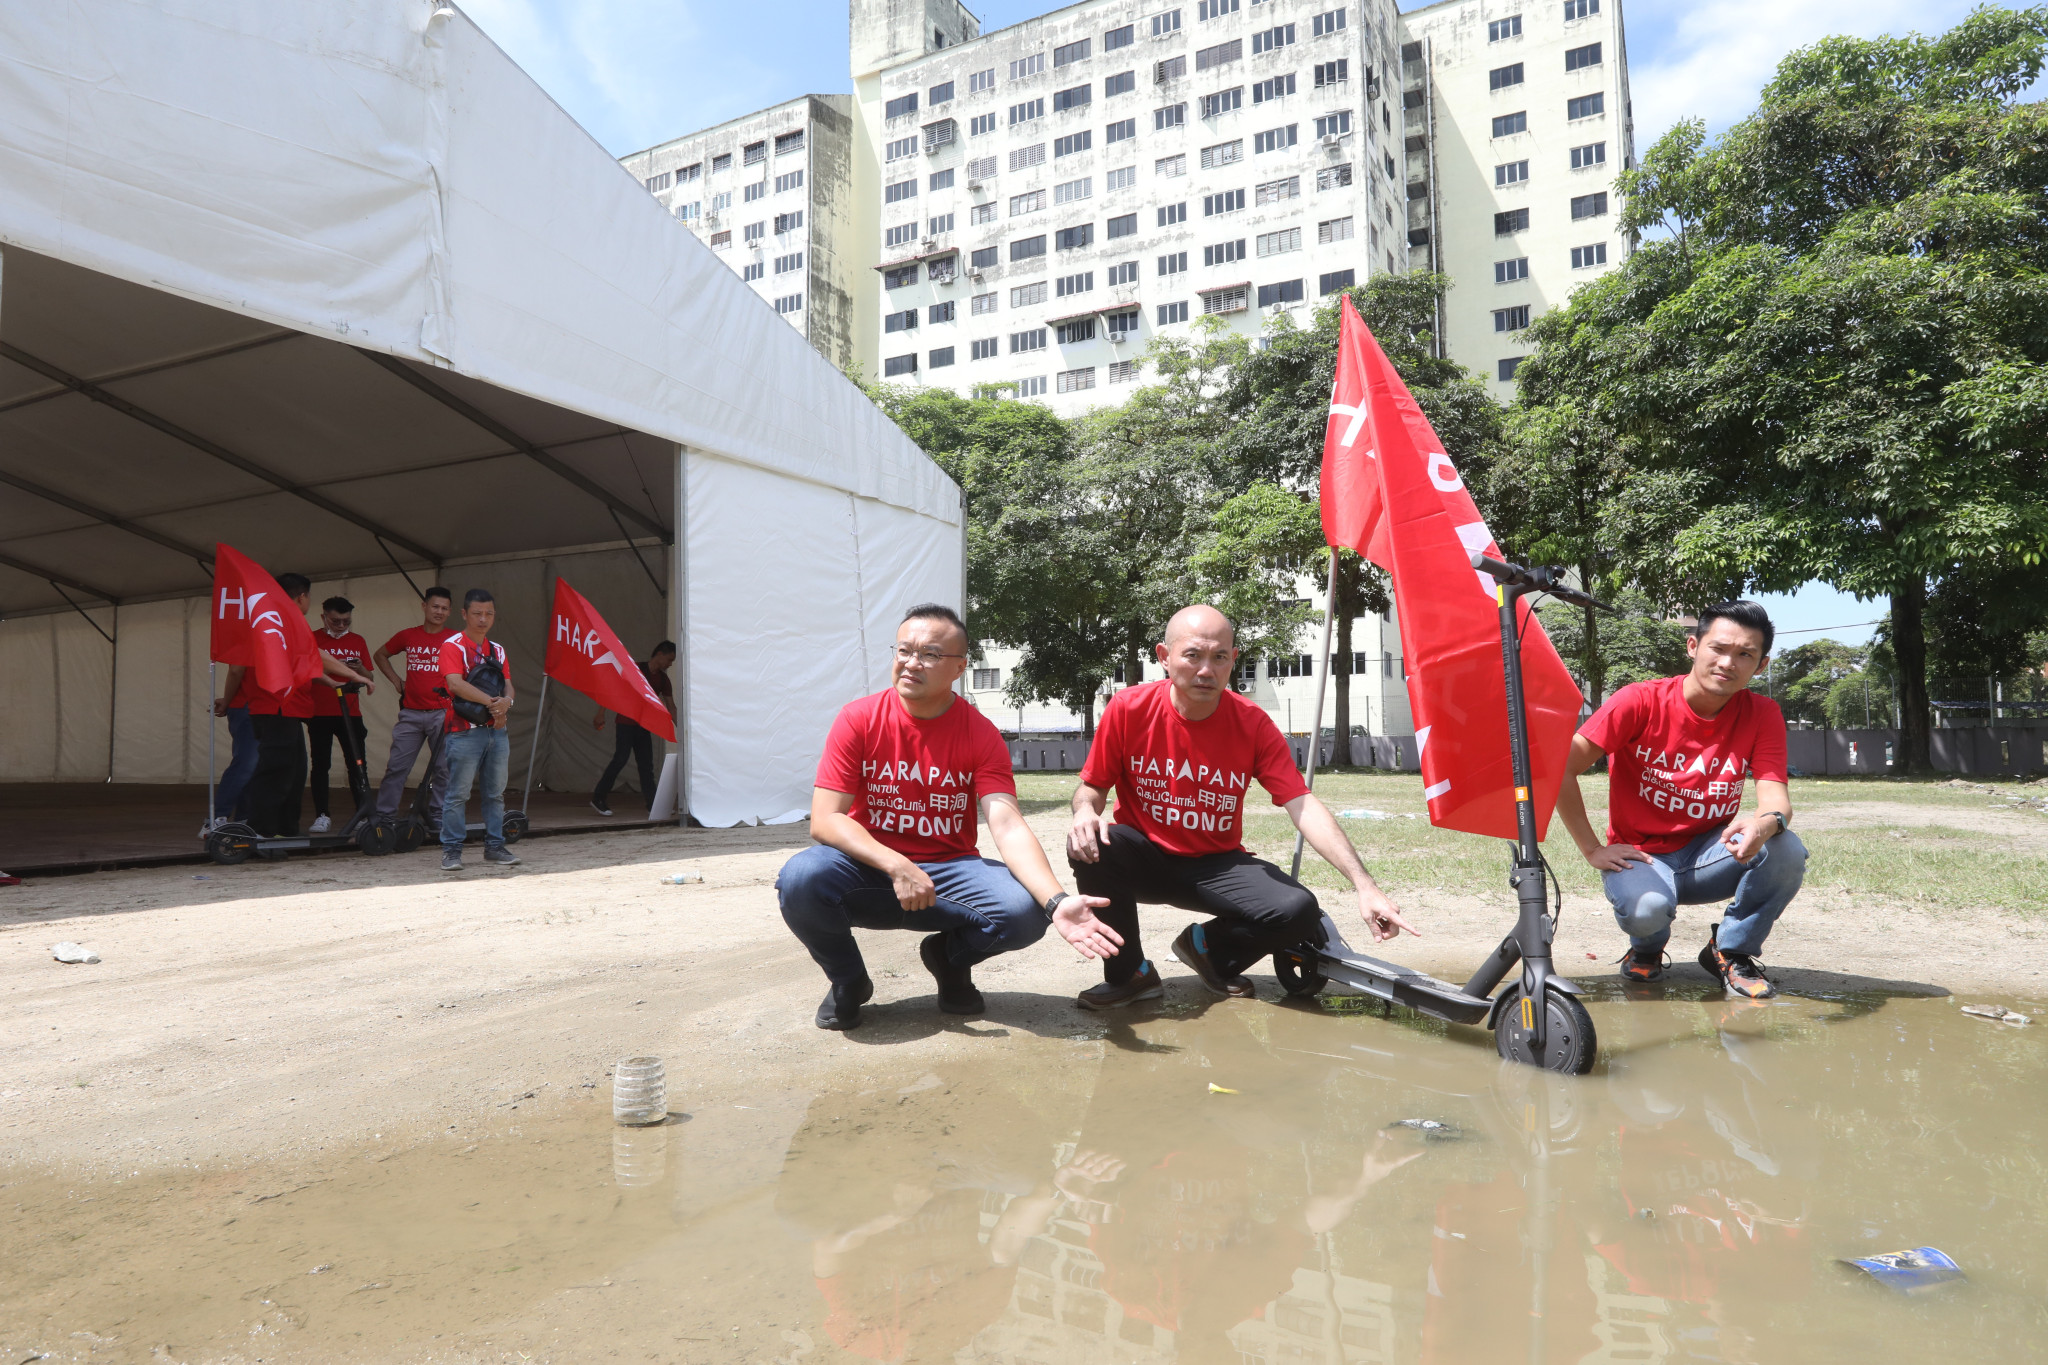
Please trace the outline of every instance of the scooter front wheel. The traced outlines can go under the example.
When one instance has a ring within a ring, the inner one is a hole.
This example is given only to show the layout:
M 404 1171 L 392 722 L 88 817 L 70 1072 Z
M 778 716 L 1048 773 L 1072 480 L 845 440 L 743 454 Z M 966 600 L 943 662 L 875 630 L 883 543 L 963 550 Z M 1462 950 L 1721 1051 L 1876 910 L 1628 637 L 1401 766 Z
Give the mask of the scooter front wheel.
M 1516 982 L 1503 993 L 1496 1012 L 1494 1029 L 1497 1050 L 1501 1058 L 1567 1075 L 1584 1075 L 1590 1071 L 1597 1057 L 1597 1038 L 1591 1016 L 1576 996 L 1554 988 L 1546 991 L 1544 1055 L 1537 1057 L 1533 1041 L 1534 1009 L 1525 997 L 1523 984 Z

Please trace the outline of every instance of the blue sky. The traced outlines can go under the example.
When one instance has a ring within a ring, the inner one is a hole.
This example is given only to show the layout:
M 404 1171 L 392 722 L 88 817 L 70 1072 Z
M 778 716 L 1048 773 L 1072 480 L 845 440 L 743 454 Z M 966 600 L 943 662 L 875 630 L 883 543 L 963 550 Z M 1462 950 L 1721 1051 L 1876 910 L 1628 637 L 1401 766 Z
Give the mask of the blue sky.
M 469 0 L 463 6 L 555 99 L 615 156 L 634 151 L 805 93 L 847 91 L 847 6 L 843 0 Z M 1688 114 L 1704 117 L 1718 131 L 1742 116 L 1785 52 L 1835 32 L 1867 36 L 1915 31 L 1934 34 L 1969 12 L 1965 0 L 1606 0 L 1623 6 L 1639 150 Z M 1819 633 L 1814 628 L 1837 628 L 1876 619 L 1884 603 L 1860 603 L 1821 585 L 1768 601 L 1781 630 L 1806 632 L 1788 638 L 1800 644 Z M 1053 7 L 1016 0 L 974 7 L 987 32 Z M 1869 628 L 1827 629 L 1834 638 L 1860 643 Z

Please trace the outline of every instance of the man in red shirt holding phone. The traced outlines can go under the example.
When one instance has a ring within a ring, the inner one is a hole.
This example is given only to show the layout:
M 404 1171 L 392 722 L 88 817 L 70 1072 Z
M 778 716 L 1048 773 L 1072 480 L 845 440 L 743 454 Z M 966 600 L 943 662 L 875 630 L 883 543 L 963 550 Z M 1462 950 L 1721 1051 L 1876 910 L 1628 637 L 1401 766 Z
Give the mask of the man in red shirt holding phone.
M 339 695 L 332 684 L 317 683 L 312 692 L 312 715 L 306 724 L 310 750 L 310 777 L 315 817 L 309 833 L 322 834 L 331 829 L 330 776 L 332 750 L 338 742 L 342 746 L 345 771 L 365 772 L 366 729 L 362 720 L 359 694 Z M 322 602 L 321 629 L 314 639 L 323 650 L 368 676 L 371 653 L 364 638 L 351 630 L 353 605 L 346 597 L 334 596 Z
M 1775 701 L 1748 688 L 1751 679 L 1767 663 L 1775 632 L 1766 611 L 1756 602 L 1735 601 L 1703 609 L 1687 640 L 1693 668 L 1685 675 L 1632 684 L 1612 695 L 1574 737 L 1556 810 L 1587 861 L 1599 871 L 1618 922 L 1633 942 L 1622 964 L 1625 978 L 1642 983 L 1660 979 L 1677 906 L 1729 901 L 1698 959 L 1733 998 L 1768 999 L 1776 993 L 1757 957 L 1775 921 L 1801 888 L 1808 851 L 1791 831 L 1785 721 Z M 1609 757 L 1609 837 L 1603 842 L 1592 828 L 1576 779 L 1604 754 Z M 1757 810 L 1740 815 L 1745 778 L 1756 781 Z

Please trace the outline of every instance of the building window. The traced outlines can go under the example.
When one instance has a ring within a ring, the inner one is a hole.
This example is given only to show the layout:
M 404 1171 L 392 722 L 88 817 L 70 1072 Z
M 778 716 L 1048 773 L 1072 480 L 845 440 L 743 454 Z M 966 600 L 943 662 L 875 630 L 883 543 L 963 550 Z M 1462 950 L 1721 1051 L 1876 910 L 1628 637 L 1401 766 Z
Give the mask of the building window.
M 997 668 L 975 668 L 973 672 L 973 690 L 982 691 L 994 690 L 1000 688 L 1001 684 L 1000 678 L 1001 670 Z
M 766 182 L 755 182 L 743 186 L 742 195 L 742 202 L 753 202 L 765 197 L 767 190 Z
M 1255 155 L 1281 150 L 1296 145 L 1298 125 L 1291 124 L 1283 127 L 1264 131 L 1255 134 Z
M 1057 250 L 1063 251 L 1083 249 L 1091 246 L 1094 239 L 1093 224 L 1089 223 L 1057 230 L 1055 246 Z
M 1079 179 L 1054 185 L 1054 204 L 1074 202 L 1092 197 L 1092 177 L 1083 177 Z
M 941 104 L 951 101 L 954 97 L 955 86 L 953 81 L 947 81 L 930 87 L 927 96 L 928 106 L 935 107 Z
M 759 262 L 753 262 L 745 265 L 742 271 L 743 282 L 751 282 L 761 279 L 765 274 L 765 263 Z
M 1053 53 L 1053 64 L 1056 69 L 1091 57 L 1092 39 L 1084 38 L 1075 42 L 1056 47 Z
M 1488 43 L 1501 41 L 1506 39 L 1520 36 L 1522 32 L 1521 16 L 1517 14 L 1489 22 L 1488 27 Z
M 1598 66 L 1602 64 L 1601 43 L 1594 43 L 1567 50 L 1565 54 L 1565 68 L 1567 72 Z
M 1247 289 L 1244 285 L 1203 293 L 1203 311 L 1205 315 L 1242 311 L 1247 308 Z
M 892 290 L 917 283 L 918 267 L 914 264 L 889 269 L 884 272 L 885 290 Z
M 1607 245 L 1603 242 L 1571 249 L 1571 267 L 1576 270 L 1605 264 L 1607 260 Z
M 1047 345 L 1047 329 L 1040 327 L 1011 334 L 1009 340 L 1009 351 L 1013 354 L 1030 352 L 1045 349 Z
M 786 315 L 801 311 L 803 307 L 803 295 L 799 293 L 777 298 L 774 303 L 775 308 L 778 314 Z
M 1604 112 L 1604 92 L 1597 92 L 1589 95 L 1568 99 L 1567 106 L 1568 122 L 1599 116 Z
M 1157 274 L 1163 276 L 1185 272 L 1188 267 L 1188 253 L 1183 251 L 1161 255 L 1158 259 Z
M 1254 105 L 1284 96 L 1290 96 L 1296 93 L 1296 78 L 1294 72 L 1280 76 L 1276 76 L 1257 83 L 1252 87 Z
M 1489 89 L 1495 91 L 1521 84 L 1525 81 L 1524 63 L 1515 63 L 1489 70 Z
M 1526 111 L 1519 111 L 1514 113 L 1495 117 L 1491 121 L 1492 137 L 1497 138 L 1519 134 L 1526 131 Z
M 744 226 L 742 231 L 743 239 L 747 244 L 759 244 L 765 236 L 766 222 L 758 222 Z
M 1138 377 L 1141 368 L 1140 362 L 1133 360 L 1112 362 L 1108 367 L 1107 383 L 1112 384 L 1134 382 Z
M 996 82 L 996 75 L 994 68 L 969 73 L 969 93 L 975 93 L 993 89 Z
M 916 237 L 918 225 L 914 222 L 892 226 L 885 230 L 885 245 L 892 248 L 909 243 Z
M 1046 301 L 1048 287 L 1046 282 L 1041 280 L 1025 285 L 1013 287 L 1010 296 L 1010 304 L 1013 309 L 1041 304 Z
M 1013 126 L 1042 118 L 1045 112 L 1043 96 L 1009 106 L 1008 123 Z
M 885 185 L 885 203 L 895 203 L 917 196 L 917 181 L 913 178 Z
M 1254 200 L 1257 205 L 1266 205 L 1298 197 L 1300 192 L 1300 176 L 1291 176 L 1256 186 Z
M 804 261 L 804 252 L 798 252 L 779 256 L 775 259 L 774 266 L 775 274 L 783 274 L 802 269 Z
M 885 333 L 892 333 L 916 329 L 918 325 L 918 309 L 912 308 L 885 315 Z
M 766 158 L 766 142 L 762 141 L 747 145 L 742 150 L 742 166 L 751 166 L 764 163 Z
M 729 229 L 712 233 L 708 244 L 715 250 L 729 249 L 731 242 L 731 233 Z
M 1242 139 L 1234 139 L 1229 142 L 1218 144 L 1202 149 L 1200 156 L 1202 169 L 1214 169 L 1241 161 L 1243 156 L 1243 146 Z
M 1011 61 L 1009 65 L 1009 80 L 1016 81 L 1040 74 L 1045 70 L 1045 55 L 1041 52 L 1019 59 Z
M 1575 20 L 1584 19 L 1599 13 L 1599 0 L 1564 0 L 1564 19 L 1568 22 Z
M 1339 271 L 1324 273 L 1319 276 L 1319 295 L 1326 296 L 1352 286 L 1355 282 L 1355 272 L 1352 268 Z
M 1571 201 L 1571 218 L 1577 220 L 1605 215 L 1608 210 L 1607 194 L 1603 191 L 1587 195 L 1573 197 Z
M 1058 372 L 1056 388 L 1058 392 L 1063 393 L 1093 389 L 1095 385 L 1095 366 Z
M 995 358 L 999 352 L 999 340 L 995 338 L 973 340 L 970 344 L 971 360 L 979 360 Z
M 1315 133 L 1318 138 L 1344 135 L 1351 131 L 1351 113 L 1348 109 L 1315 118 Z
M 1181 55 L 1160 60 L 1155 63 L 1155 85 L 1163 85 L 1186 76 L 1186 57 Z
M 1061 277 L 1055 282 L 1056 297 L 1065 297 L 1076 294 L 1093 291 L 1094 285 L 1094 277 L 1092 271 Z
M 1240 0 L 1198 0 L 1197 13 L 1198 21 L 1207 21 L 1227 14 L 1239 12 Z
M 1302 248 L 1302 230 L 1299 226 L 1259 235 L 1256 240 L 1257 253 L 1261 258 L 1298 251 Z
M 1296 41 L 1296 30 L 1294 24 L 1285 24 L 1252 35 L 1253 51 L 1255 55 L 1274 50 L 1284 46 L 1291 45 Z
M 1495 169 L 1495 182 L 1497 188 L 1525 182 L 1528 178 L 1529 161 L 1525 159 L 1513 162 L 1498 164 Z
M 1105 100 L 1121 94 L 1134 92 L 1136 86 L 1135 71 L 1127 71 L 1107 77 L 1104 83 Z
M 1496 261 L 1494 266 L 1496 284 L 1510 283 L 1526 279 L 1529 273 L 1528 260 L 1525 256 L 1506 260 Z
M 1059 324 L 1056 329 L 1058 344 L 1067 345 L 1095 339 L 1095 320 L 1092 316 Z
M 1109 314 L 1104 317 L 1104 326 L 1108 339 L 1114 342 L 1124 341 L 1138 330 L 1140 313 L 1135 307 L 1125 311 Z
M 1189 305 L 1184 301 L 1172 303 L 1161 304 L 1156 307 L 1156 325 L 1163 326 L 1187 322 L 1189 315 Z
M 1196 54 L 1196 71 L 1213 69 L 1242 59 L 1242 39 L 1234 39 L 1208 48 L 1198 50 Z
M 696 222 L 700 215 L 701 204 L 698 200 L 684 204 L 678 204 L 675 209 L 675 216 L 680 220 L 687 222 Z
M 678 186 L 700 179 L 702 167 L 701 163 L 695 163 L 675 170 L 675 182 Z
M 1317 187 L 1319 191 L 1350 186 L 1353 182 L 1351 164 L 1343 164 L 1319 169 L 1317 175 Z
M 1105 53 L 1131 45 L 1135 40 L 1134 26 L 1128 24 L 1104 33 L 1103 48 Z
M 928 190 L 936 191 L 953 188 L 955 179 L 955 172 L 951 168 L 930 174 L 928 178 Z
M 885 378 L 917 373 L 918 368 L 918 359 L 915 353 L 885 358 Z
M 1494 331 L 1499 332 L 1518 331 L 1527 328 L 1530 320 L 1530 306 L 1525 304 L 1502 309 L 1493 310 Z
M 919 95 L 914 92 L 886 101 L 885 106 L 885 119 L 893 119 L 918 112 L 919 104 Z
M 711 169 L 713 173 L 724 172 L 730 170 L 732 162 L 732 153 L 716 154 L 711 160 Z
M 1351 216 L 1324 221 L 1318 224 L 1318 244 L 1329 244 L 1342 241 L 1351 240 L 1354 236 L 1354 221 Z
M 1246 193 L 1242 188 L 1204 196 L 1204 217 L 1215 216 L 1241 210 L 1245 207 Z
M 1606 164 L 1606 147 L 1604 141 L 1576 147 L 1570 149 L 1570 165 L 1573 170 L 1588 168 Z
M 996 175 L 998 164 L 994 155 L 970 159 L 966 165 L 966 172 L 970 182 L 992 178 Z
M 1493 216 L 1496 236 L 1501 236 L 1527 230 L 1529 225 L 1529 211 L 1526 207 L 1497 213 Z
M 1041 211 L 1046 208 L 1046 192 L 1042 190 L 1035 190 L 1010 197 L 1010 217 L 1022 216 Z
M 1178 31 L 1181 27 L 1181 12 L 1176 9 L 1151 16 L 1150 27 L 1151 36 L 1156 38 Z
M 778 175 L 775 180 L 775 191 L 779 193 L 801 187 L 804 182 L 804 172 L 801 168 L 791 172 Z
M 970 260 L 970 268 L 979 271 L 994 267 L 998 264 L 999 248 L 992 246 L 973 250 Z
M 1092 146 L 1092 130 L 1081 131 L 1054 139 L 1053 154 L 1056 159 L 1090 150 Z
M 1233 111 L 1242 106 L 1242 86 L 1200 97 L 1200 113 L 1203 118 L 1212 119 L 1223 113 Z
M 1184 125 L 1186 103 L 1182 103 L 1156 109 L 1154 113 L 1155 132 Z
M 774 220 L 774 231 L 779 234 L 801 229 L 804 225 L 804 210 L 797 210 L 777 215 Z
M 949 300 L 944 302 L 928 305 L 926 312 L 926 324 L 950 323 L 954 321 L 956 305 L 954 301 Z
M 1135 166 L 1112 169 L 1106 177 L 1106 192 L 1113 192 L 1134 186 L 1137 179 L 1137 170 Z
M 1009 154 L 1009 171 L 1015 172 L 1044 164 L 1046 157 L 1046 144 L 1040 143 L 1014 149 Z
M 1314 16 L 1312 20 L 1312 37 L 1319 37 L 1342 31 L 1346 25 L 1346 12 L 1343 8 Z
M 992 201 L 988 203 L 973 205 L 970 209 L 970 225 L 976 225 L 986 224 L 996 221 L 998 205 Z
M 1205 267 L 1231 263 L 1243 259 L 1246 254 L 1246 243 L 1244 238 L 1203 247 Z
M 1160 158 L 1155 161 L 1155 174 L 1162 178 L 1172 178 L 1187 175 L 1187 160 L 1185 152 L 1170 157 Z
M 1313 83 L 1316 88 L 1322 88 L 1348 82 L 1348 59 L 1340 59 L 1335 61 L 1317 64 L 1313 67 Z
M 1260 286 L 1258 292 L 1258 306 L 1263 307 L 1272 305 L 1299 302 L 1304 299 L 1304 280 L 1295 280 Z
M 956 276 L 958 258 L 956 254 L 948 254 L 928 261 L 926 265 L 928 281 L 936 283 L 951 283 Z
M 941 147 L 953 144 L 956 139 L 957 122 L 953 119 L 949 118 L 924 126 L 925 151 L 929 154 Z
M 929 368 L 935 369 L 950 366 L 955 363 L 955 348 L 951 346 L 934 349 L 928 353 L 928 360 Z
M 998 310 L 998 296 L 994 291 L 990 291 L 972 296 L 970 311 L 972 315 L 991 314 Z
M 1089 105 L 1092 101 L 1092 85 L 1086 84 L 1055 92 L 1053 96 L 1053 111 L 1060 112 Z
M 1501 381 L 1513 381 L 1524 357 L 1514 357 L 1502 358 L 1498 361 L 1497 372 L 1497 378 Z
M 1106 240 L 1113 240 L 1136 234 L 1138 230 L 1137 214 L 1133 213 L 1112 218 L 1107 222 Z
M 673 185 L 673 172 L 664 172 L 645 179 L 644 184 L 648 191 L 658 193 L 668 190 Z
M 970 136 L 979 136 L 994 133 L 996 126 L 996 115 L 992 112 L 970 117 Z
M 1044 376 L 1033 376 L 1020 379 L 1017 383 L 1017 394 L 1019 398 L 1027 398 L 1045 395 L 1047 382 Z

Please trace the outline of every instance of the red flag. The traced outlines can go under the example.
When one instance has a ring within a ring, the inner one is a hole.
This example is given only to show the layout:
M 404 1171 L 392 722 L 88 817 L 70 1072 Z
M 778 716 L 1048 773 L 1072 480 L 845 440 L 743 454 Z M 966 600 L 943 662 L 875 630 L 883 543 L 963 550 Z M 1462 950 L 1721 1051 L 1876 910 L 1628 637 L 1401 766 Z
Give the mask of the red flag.
M 558 577 L 544 668 L 547 675 L 585 694 L 603 706 L 673 743 L 675 738 L 674 720 L 624 645 L 589 602 Z
M 213 661 L 244 666 L 261 690 L 280 696 L 322 675 L 323 669 L 311 630 L 302 612 L 268 572 L 231 546 L 216 545 L 210 654 Z
M 1329 543 L 1353 549 L 1391 574 L 1408 675 L 1408 689 L 1432 824 L 1505 839 L 1515 837 L 1514 795 L 1495 582 L 1469 565 L 1475 550 L 1499 559 L 1501 553 L 1433 429 L 1346 295 L 1342 305 L 1340 346 L 1322 470 L 1322 518 Z M 1523 604 L 1521 652 L 1539 836 L 1550 820 L 1581 703 L 1581 694 L 1530 608 Z

